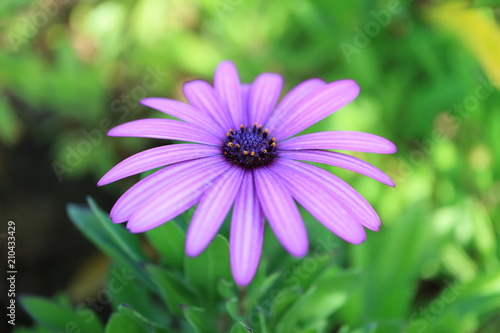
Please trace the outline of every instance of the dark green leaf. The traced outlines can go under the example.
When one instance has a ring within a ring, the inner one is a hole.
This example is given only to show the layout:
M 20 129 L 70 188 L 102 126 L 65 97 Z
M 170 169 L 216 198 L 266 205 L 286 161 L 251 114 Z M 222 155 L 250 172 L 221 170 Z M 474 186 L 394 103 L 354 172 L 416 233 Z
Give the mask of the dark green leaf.
M 87 200 L 91 210 L 98 219 L 101 225 L 105 230 L 112 241 L 127 255 L 136 262 L 147 261 L 147 259 L 142 250 L 137 236 L 117 224 L 111 222 L 109 215 L 105 213 L 100 209 L 92 198 L 88 196 Z
M 41 324 L 50 330 L 60 332 L 66 332 L 79 330 L 83 333 L 94 333 L 105 332 L 102 325 L 93 311 L 88 309 L 82 309 L 77 312 L 74 312 L 51 301 L 41 297 L 31 296 L 22 296 L 20 299 L 21 304 L 34 320 Z
M 93 208 L 93 212 L 84 206 L 73 204 L 69 204 L 67 208 L 69 217 L 78 229 L 90 240 L 120 266 L 122 267 L 140 280 L 147 286 L 154 288 L 147 276 L 139 266 L 137 260 L 147 260 L 139 247 L 138 236 L 127 231 L 121 226 L 112 223 L 102 211 L 100 211 L 93 201 L 89 198 L 89 203 Z
M 147 272 L 151 275 L 153 281 L 159 289 L 161 296 L 165 303 L 172 312 L 177 315 L 182 315 L 182 306 L 191 306 L 195 307 L 198 306 L 198 298 L 188 284 L 183 279 L 169 271 L 154 265 L 148 265 L 146 268 Z
M 186 257 L 184 262 L 186 276 L 190 284 L 198 290 L 203 297 L 203 300 L 209 304 L 213 303 L 215 301 L 217 293 L 216 289 L 217 281 L 222 278 L 230 281 L 231 277 L 229 262 L 229 246 L 227 241 L 223 236 L 217 235 L 205 251 L 197 257 L 194 258 Z
M 238 300 L 237 298 L 233 298 L 231 299 L 230 299 L 225 302 L 226 310 L 230 317 L 235 321 L 242 320 L 239 309 L 239 305 Z
M 214 317 L 209 315 L 207 312 L 200 308 L 189 307 L 185 307 L 182 309 L 186 319 L 190 325 L 196 333 L 218 333 L 219 331 L 216 326 Z
M 184 253 L 185 233 L 174 221 L 170 221 L 146 232 L 146 236 L 159 253 L 163 264 L 174 269 L 182 269 L 184 260 Z
M 293 304 L 280 321 L 277 327 L 277 331 L 282 332 L 291 332 L 299 323 L 301 327 L 313 325 L 317 322 L 324 320 L 345 304 L 348 299 L 350 294 L 359 282 L 360 272 L 345 273 L 341 272 L 335 267 L 331 267 L 306 291 L 304 295 Z
M 123 314 L 128 316 L 136 321 L 148 326 L 149 327 L 153 327 L 162 329 L 166 329 L 168 323 L 167 322 L 169 317 L 167 312 L 163 312 L 163 321 L 162 323 L 154 321 L 149 318 L 151 314 L 150 313 L 144 314 L 140 313 L 130 306 L 126 304 L 118 306 L 118 311 Z M 150 310 L 153 310 L 154 305 L 152 305 Z
M 351 329 L 347 326 L 342 327 L 339 333 L 375 333 L 377 329 L 378 326 L 377 323 L 370 323 L 368 324 L 363 326 L 355 329 Z
M 230 332 L 231 333 L 251 333 L 254 331 L 248 327 L 244 324 L 240 322 L 239 322 L 233 326 Z
M 145 333 L 144 327 L 140 325 L 134 320 L 128 316 L 124 314 L 120 313 L 114 313 L 109 320 L 106 326 L 105 333 Z
M 222 278 L 217 281 L 217 290 L 220 296 L 225 299 L 230 299 L 236 297 L 237 293 L 237 289 L 236 285 L 232 280 L 228 280 L 224 278 Z

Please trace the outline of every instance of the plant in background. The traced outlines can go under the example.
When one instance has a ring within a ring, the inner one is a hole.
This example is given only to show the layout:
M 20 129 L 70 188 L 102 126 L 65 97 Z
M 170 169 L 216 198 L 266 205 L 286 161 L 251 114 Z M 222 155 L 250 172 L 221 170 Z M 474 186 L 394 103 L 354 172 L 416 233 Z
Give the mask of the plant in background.
M 320 168 L 297 160 L 329 164 L 361 173 L 393 187 L 393 181 L 379 169 L 357 158 L 327 150 L 331 149 L 378 153 L 396 153 L 395 145 L 382 137 L 361 132 L 331 131 L 308 134 L 290 138 L 351 102 L 359 94 L 359 88 L 353 80 L 343 80 L 327 83 L 319 79 L 310 79 L 297 86 L 276 105 L 281 94 L 283 79 L 278 74 L 266 73 L 259 75 L 252 84 L 241 84 L 235 65 L 226 60 L 217 67 L 213 87 L 205 81 L 197 80 L 184 84 L 184 93 L 191 105 L 164 98 L 146 98 L 141 103 L 179 119 L 146 119 L 133 121 L 113 128 L 107 135 L 142 137 L 186 141 L 195 144 L 175 144 L 153 148 L 131 156 L 113 168 L 99 182 L 100 186 L 131 175 L 166 166 L 138 182 L 117 201 L 110 214 L 112 221 L 116 223 L 128 221 L 127 228 L 134 232 L 143 232 L 163 224 L 199 203 L 189 226 L 186 241 L 186 253 L 191 256 L 198 256 L 216 235 L 228 212 L 234 203 L 230 235 L 230 258 L 233 275 L 239 286 L 250 283 L 258 267 L 264 235 L 264 218 L 266 218 L 283 247 L 294 256 L 301 257 L 307 253 L 309 245 L 306 230 L 294 198 L 328 229 L 343 239 L 358 245 L 366 239 L 363 227 L 378 231 L 380 221 L 378 215 L 360 194 L 339 178 Z

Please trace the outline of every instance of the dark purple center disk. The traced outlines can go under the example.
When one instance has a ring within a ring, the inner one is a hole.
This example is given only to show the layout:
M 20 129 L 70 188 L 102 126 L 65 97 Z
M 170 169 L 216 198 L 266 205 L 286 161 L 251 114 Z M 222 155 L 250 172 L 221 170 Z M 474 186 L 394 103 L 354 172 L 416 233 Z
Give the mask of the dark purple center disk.
M 269 138 L 268 129 L 263 129 L 262 125 L 254 124 L 253 127 L 246 127 L 242 124 L 239 130 L 232 130 L 231 128 L 227 134 L 227 138 L 223 149 L 223 153 L 228 160 L 245 168 L 253 168 L 269 164 L 276 157 L 276 138 Z

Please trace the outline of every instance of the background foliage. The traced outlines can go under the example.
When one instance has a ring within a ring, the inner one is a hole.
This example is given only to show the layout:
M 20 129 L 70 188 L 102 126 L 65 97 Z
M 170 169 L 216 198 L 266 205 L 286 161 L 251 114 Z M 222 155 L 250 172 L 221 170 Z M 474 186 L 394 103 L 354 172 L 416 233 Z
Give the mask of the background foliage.
M 95 332 L 183 331 L 188 332 L 245 332 L 248 326 L 256 332 L 496 332 L 500 331 L 499 201 L 500 197 L 500 93 L 500 35 L 498 1 L 337 1 L 159 0 L 121 1 L 22 0 L 2 2 L 0 9 L 0 155 L 2 220 L 14 219 L 18 228 L 18 258 L 25 272 L 18 285 L 19 290 L 55 297 L 51 300 L 25 295 L 23 305 L 40 326 L 18 332 L 74 331 Z M 69 215 L 77 226 L 111 261 L 93 251 L 67 219 L 64 207 L 69 201 L 84 203 L 86 194 L 93 194 L 105 211 L 137 178 L 125 180 L 98 190 L 94 185 L 109 168 L 128 155 L 165 142 L 142 139 L 104 137 L 110 127 L 130 120 L 161 115 L 136 103 L 145 96 L 160 96 L 182 100 L 181 83 L 194 78 L 210 79 L 219 60 L 230 59 L 237 64 L 243 81 L 250 82 L 262 71 L 278 72 L 285 77 L 287 90 L 306 78 L 320 77 L 328 81 L 344 78 L 354 78 L 362 88 L 359 99 L 310 130 L 359 130 L 382 135 L 396 143 L 400 152 L 391 156 L 357 155 L 388 172 L 398 184 L 394 190 L 362 176 L 330 168 L 360 191 L 379 213 L 384 224 L 380 232 L 368 234 L 368 241 L 358 247 L 339 241 L 304 212 L 312 244 L 309 257 L 296 261 L 280 249 L 269 231 L 259 275 L 246 292 L 236 290 L 223 264 L 213 258 L 227 257 L 227 243 L 222 235 L 200 259 L 185 259 L 181 252 L 187 213 L 173 223 L 138 237 L 110 224 L 97 206 L 70 205 Z M 120 281 L 121 291 L 109 294 L 114 279 Z M 124 268 L 133 277 L 130 282 L 122 277 Z

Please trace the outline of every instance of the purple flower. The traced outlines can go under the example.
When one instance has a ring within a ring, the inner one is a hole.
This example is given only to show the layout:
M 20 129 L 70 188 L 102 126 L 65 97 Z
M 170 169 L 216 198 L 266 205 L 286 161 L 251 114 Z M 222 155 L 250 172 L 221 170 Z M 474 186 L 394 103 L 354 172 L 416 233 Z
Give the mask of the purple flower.
M 265 218 L 287 252 L 299 258 L 308 252 L 308 236 L 295 201 L 299 203 L 327 228 L 346 241 L 357 244 L 365 240 L 364 227 L 377 231 L 381 223 L 378 215 L 366 200 L 348 184 L 324 169 L 300 161 L 306 161 L 332 165 L 351 170 L 370 177 L 390 186 L 394 186 L 393 181 L 379 169 L 357 158 L 329 150 L 343 150 L 387 154 L 396 152 L 395 145 L 384 138 L 369 133 L 342 131 L 331 131 L 308 134 L 292 137 L 351 102 L 359 93 L 359 86 L 353 80 L 342 80 L 326 83 L 320 79 L 310 79 L 298 85 L 278 103 L 284 81 L 280 75 L 269 73 L 260 74 L 252 84 L 241 84 L 234 63 L 225 60 L 217 67 L 213 87 L 205 81 L 197 80 L 186 83 L 183 89 L 189 104 L 162 98 L 146 98 L 140 103 L 179 119 L 143 119 L 122 124 L 109 131 L 109 136 L 140 137 L 184 141 L 189 143 L 167 145 L 143 151 L 124 160 L 103 176 L 97 185 L 104 185 L 126 177 L 159 167 L 164 167 L 138 182 L 120 197 L 110 213 L 113 223 L 128 222 L 127 227 L 131 232 L 143 232 L 165 223 L 198 203 L 187 232 L 186 251 L 189 256 L 196 256 L 203 251 L 215 236 L 229 211 L 233 207 L 230 231 L 230 258 L 233 275 L 238 285 L 247 285 L 253 278 L 261 256 Z

